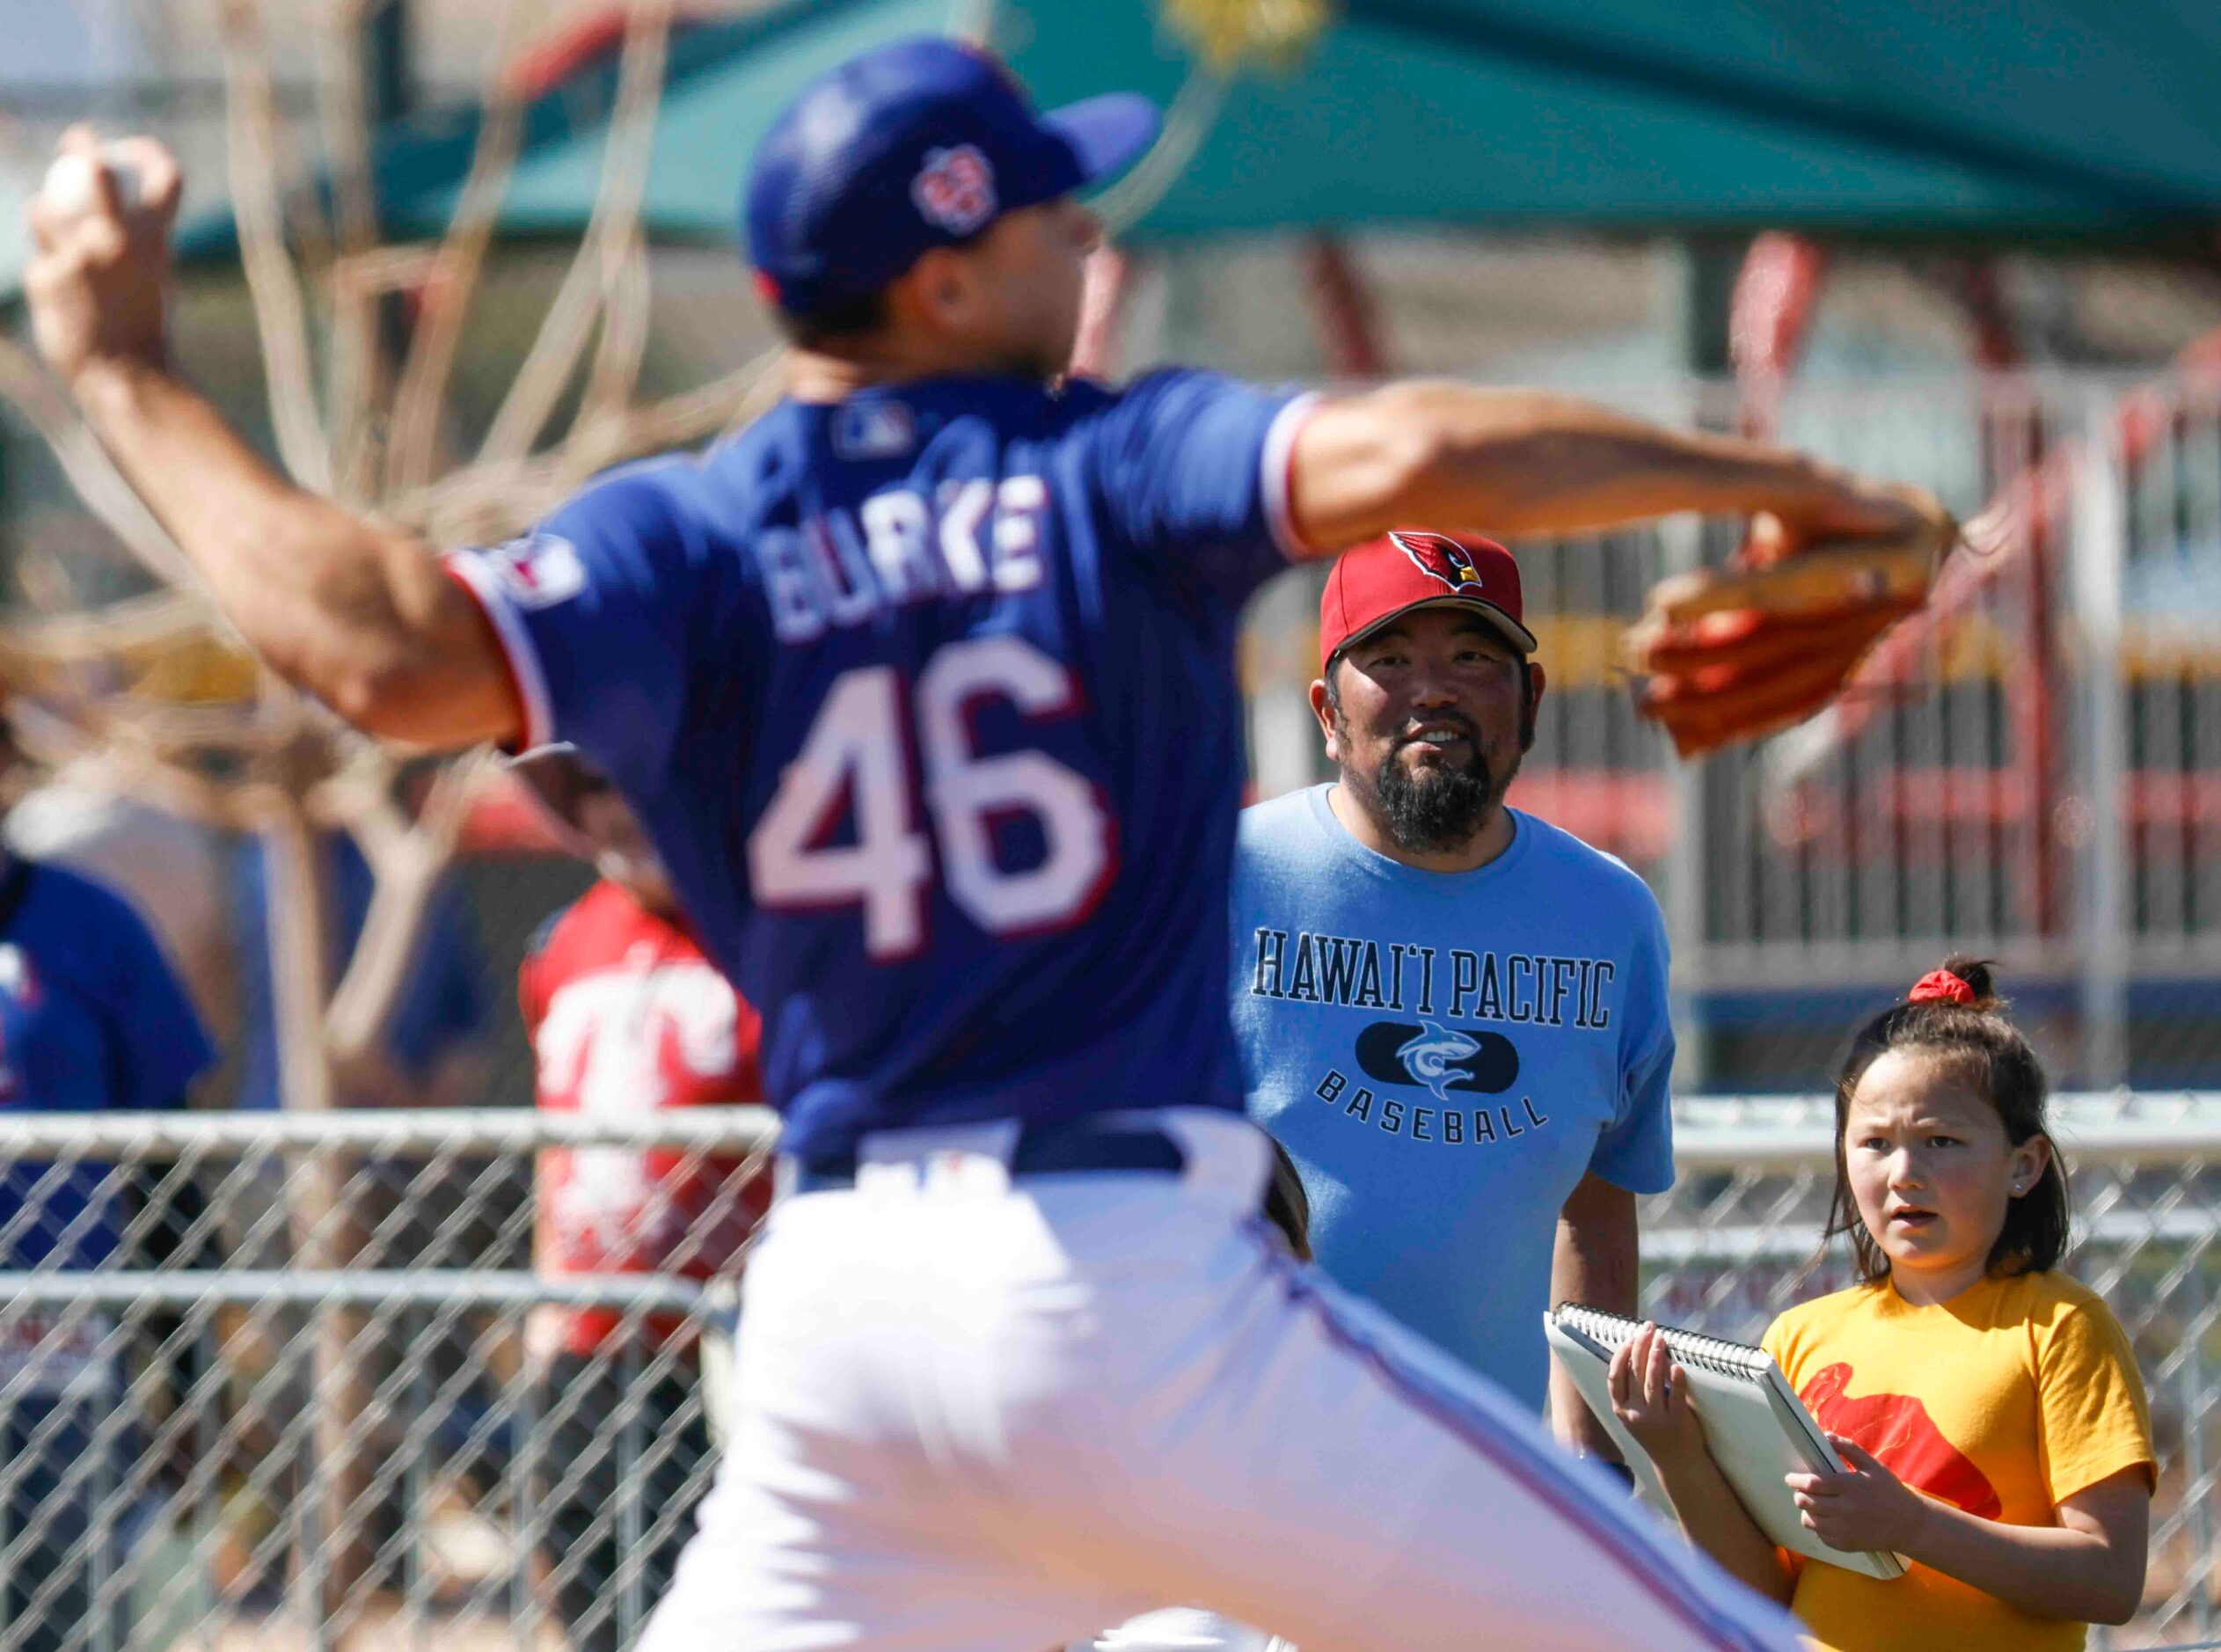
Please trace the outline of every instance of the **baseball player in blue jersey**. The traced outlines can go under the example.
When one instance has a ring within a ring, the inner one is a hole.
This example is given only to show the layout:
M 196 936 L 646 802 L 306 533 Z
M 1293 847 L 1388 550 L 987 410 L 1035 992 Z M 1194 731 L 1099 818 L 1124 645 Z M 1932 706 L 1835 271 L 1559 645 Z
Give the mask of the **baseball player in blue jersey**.
M 652 1652 L 1041 1649 L 1161 1604 L 1209 1606 L 1319 1651 L 1392 1647 L 1788 1648 L 1789 1624 L 1562 1457 L 1520 1408 L 1297 1264 L 1260 1220 L 1268 1147 L 1246 1121 L 1227 1007 L 1229 861 L 1244 757 L 1233 653 L 1242 602 L 1275 569 L 1418 519 L 1526 532 L 1590 529 L 1672 510 L 1771 510 L 1803 534 L 1892 533 L 1936 508 L 1768 447 L 1668 432 L 1567 398 L 1419 383 L 1324 399 L 1176 369 L 1115 391 L 1063 382 L 1095 224 L 1073 192 L 1128 164 L 1152 138 L 1156 112 L 1122 95 L 1038 115 L 997 63 L 954 43 L 915 39 L 866 53 L 804 91 L 756 154 L 743 208 L 748 252 L 794 342 L 788 399 L 712 452 L 629 467 L 595 482 L 517 543 L 451 555 L 286 484 L 168 369 L 162 319 L 176 166 L 150 142 L 123 146 L 143 203 L 125 210 L 91 133 L 65 140 L 96 166 L 93 200 L 33 206 L 33 322 L 44 355 L 247 636 L 274 665 L 366 730 L 436 747 L 569 741 L 620 785 L 644 821 L 710 955 L 763 1010 L 765 1091 L 785 1114 L 784 1193 L 751 1262 L 730 1455 L 646 1641 Z

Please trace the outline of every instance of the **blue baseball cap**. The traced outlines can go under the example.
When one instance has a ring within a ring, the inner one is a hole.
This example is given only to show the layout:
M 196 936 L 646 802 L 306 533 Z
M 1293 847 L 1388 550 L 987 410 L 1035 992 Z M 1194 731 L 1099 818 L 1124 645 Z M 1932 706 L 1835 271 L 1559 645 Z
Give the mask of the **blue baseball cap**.
M 754 157 L 742 208 L 744 239 L 765 299 L 793 313 L 807 314 L 835 300 L 874 293 L 905 273 L 926 250 L 968 242 L 1003 213 L 1053 199 L 1122 170 L 1145 150 L 1160 128 L 1158 109 L 1140 95 L 1111 92 L 1038 114 L 1005 67 L 981 49 L 940 37 L 917 37 L 866 51 L 809 84 L 774 121 Z

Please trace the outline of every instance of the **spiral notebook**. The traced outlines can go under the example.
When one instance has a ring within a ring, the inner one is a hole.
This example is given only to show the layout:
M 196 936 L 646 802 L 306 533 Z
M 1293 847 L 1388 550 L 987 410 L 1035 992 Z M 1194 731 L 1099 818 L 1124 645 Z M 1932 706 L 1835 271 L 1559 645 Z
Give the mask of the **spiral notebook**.
M 1716 1462 L 1756 1524 L 1779 1546 L 1865 1575 L 1888 1580 L 1903 1575 L 1905 1563 L 1893 1553 L 1834 1550 L 1805 1528 L 1783 1477 L 1794 1472 L 1841 1471 L 1845 1465 L 1769 1354 L 1760 1349 L 1666 1327 L 1666 1343 L 1693 1385 L 1692 1398 Z M 1569 1304 L 1543 1316 L 1552 1351 L 1576 1384 L 1588 1405 L 1616 1441 L 1647 1499 L 1663 1513 L 1672 1509 L 1650 1460 L 1613 1414 L 1610 1400 L 1607 1367 L 1613 1354 L 1640 1327 L 1640 1321 Z

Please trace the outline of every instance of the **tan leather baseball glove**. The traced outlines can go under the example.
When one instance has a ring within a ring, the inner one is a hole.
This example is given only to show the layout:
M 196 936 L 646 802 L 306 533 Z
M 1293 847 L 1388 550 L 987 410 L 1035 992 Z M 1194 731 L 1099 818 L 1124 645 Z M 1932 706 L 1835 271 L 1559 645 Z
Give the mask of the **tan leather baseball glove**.
M 1623 638 L 1623 662 L 1641 679 L 1636 693 L 1639 711 L 1664 727 L 1684 758 L 1779 730 L 1811 716 L 1833 698 L 1865 654 L 1891 625 L 1925 605 L 1947 551 L 1957 541 L 1957 525 L 1945 518 L 1903 538 L 1839 540 L 1785 551 L 1776 526 L 1761 517 L 1743 551 L 1728 565 L 1667 578 L 1652 588 L 1644 614 Z

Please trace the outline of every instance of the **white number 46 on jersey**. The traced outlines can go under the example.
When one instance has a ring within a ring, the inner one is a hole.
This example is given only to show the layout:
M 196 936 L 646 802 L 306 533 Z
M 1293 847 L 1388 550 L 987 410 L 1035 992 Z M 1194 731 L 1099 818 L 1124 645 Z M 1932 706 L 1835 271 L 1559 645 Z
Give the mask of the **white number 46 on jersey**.
M 967 709 L 981 698 L 1003 698 L 1030 719 L 1055 718 L 1077 708 L 1077 685 L 1064 666 L 1021 637 L 1002 636 L 953 642 L 935 652 L 914 683 L 916 742 L 927 808 L 950 900 L 988 933 L 1007 938 L 1056 928 L 1085 916 L 1114 869 L 1113 822 L 1096 788 L 1085 778 L 1037 750 L 982 757 L 972 749 Z M 803 744 L 748 842 L 749 874 L 758 904 L 768 910 L 814 910 L 861 904 L 867 954 L 881 962 L 912 955 L 923 944 L 934 857 L 917 819 L 901 676 L 892 666 L 851 669 L 835 680 Z M 1014 873 L 997 866 L 994 853 L 994 822 L 1021 813 L 1038 821 L 1047 851 L 1039 864 Z M 854 843 L 830 847 L 822 843 L 845 800 L 854 817 Z

